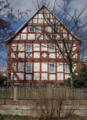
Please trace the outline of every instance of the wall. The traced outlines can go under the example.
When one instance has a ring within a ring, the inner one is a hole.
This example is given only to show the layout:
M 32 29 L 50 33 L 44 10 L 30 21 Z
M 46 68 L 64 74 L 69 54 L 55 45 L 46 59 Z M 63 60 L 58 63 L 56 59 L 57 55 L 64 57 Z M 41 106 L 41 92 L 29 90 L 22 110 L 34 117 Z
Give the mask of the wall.
M 8 81 L 22 81 L 26 82 L 33 81 L 50 81 L 50 82 L 54 81 L 63 82 L 63 80 L 68 78 L 69 76 L 70 75 L 65 72 L 65 65 L 64 59 L 60 53 L 56 45 L 51 44 L 54 37 L 54 30 L 47 24 L 49 23 L 48 19 L 50 18 L 51 23 L 56 24 L 56 26 L 58 29 L 58 34 L 55 34 L 56 40 L 56 41 L 62 50 L 64 50 L 64 46 L 62 42 L 62 39 L 64 39 L 68 38 L 68 44 L 72 46 L 72 55 L 73 54 L 76 52 L 75 56 L 72 56 L 72 58 L 78 60 L 76 59 L 80 57 L 77 54 L 78 48 L 79 50 L 79 45 L 76 40 L 76 38 L 72 37 L 72 34 L 67 35 L 68 33 L 67 29 L 62 25 L 60 21 L 53 16 L 47 9 L 42 7 L 42 9 L 32 17 L 25 26 L 23 26 L 17 34 L 8 45 L 8 69 L 9 67 Z M 32 72 L 26 72 L 27 65 L 26 63 L 28 62 L 32 64 L 31 71 Z M 54 68 L 55 69 L 54 71 L 50 73 L 50 70 L 49 63 L 55 63 Z M 26 45 L 30 45 L 31 46 L 31 50 L 29 51 L 27 51 L 27 49 Z M 30 28 L 31 26 L 35 27 L 35 30 L 32 32 L 31 33 Z M 50 46 L 52 48 L 51 51 L 49 50 Z M 48 32 L 44 34 L 44 30 Z M 43 17 L 44 10 L 45 12 L 44 16 Z M 70 44 L 72 43 L 74 44 L 72 45 Z M 77 66 L 76 63 L 75 66 Z M 49 35 L 46 35 L 47 34 Z M 73 42 L 72 41 L 73 39 Z
M 3 114 L 7 115 L 5 114 L 18 115 L 22 115 L 20 116 L 29 115 L 34 117 L 38 116 L 37 109 L 37 107 L 35 107 L 36 105 L 34 99 L 33 101 L 29 100 L 20 100 L 14 101 L 12 100 L 0 99 L 0 114 Z M 62 110 L 62 115 L 63 115 L 67 112 L 65 111 L 69 111 L 71 110 L 75 113 L 74 114 L 82 116 L 87 116 L 87 100 L 65 100 L 61 102 L 63 103 Z M 40 109 L 39 105 L 38 108 L 38 109 Z

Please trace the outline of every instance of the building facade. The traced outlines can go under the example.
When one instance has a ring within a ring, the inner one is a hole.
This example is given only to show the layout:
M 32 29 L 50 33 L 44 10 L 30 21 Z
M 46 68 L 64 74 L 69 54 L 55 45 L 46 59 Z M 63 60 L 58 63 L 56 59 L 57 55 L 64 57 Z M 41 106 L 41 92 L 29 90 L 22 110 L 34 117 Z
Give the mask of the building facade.
M 62 30 L 63 32 L 63 36 L 66 36 L 67 34 L 67 30 L 59 20 L 43 5 L 25 24 L 17 31 L 15 35 L 10 38 L 11 39 L 6 40 L 8 52 L 8 71 L 9 69 L 8 79 L 9 83 L 11 81 L 23 81 L 27 82 L 34 81 L 56 81 L 61 82 L 65 79 L 69 77 L 69 71 L 67 63 L 66 65 L 65 63 L 62 56 L 56 48 L 56 44 L 52 44 L 50 38 L 42 31 L 46 30 L 51 33 L 51 36 L 54 32 L 48 24 L 44 17 L 45 14 L 46 16 L 46 17 L 50 18 L 50 21 L 56 23 L 56 30 L 61 34 Z M 63 45 L 61 40 L 61 36 L 59 35 L 57 35 L 55 39 L 59 41 L 59 44 L 63 50 Z M 72 50 L 72 52 L 76 52 L 74 51 L 79 48 L 79 42 L 74 43 L 75 47 Z M 72 40 L 72 34 L 69 34 L 69 40 Z M 79 57 L 77 53 L 76 55 L 72 57 L 75 58 Z M 75 37 L 74 39 L 76 41 L 77 41 Z M 76 67 L 75 65 L 74 70 Z M 43 14 L 44 12 L 44 16 Z

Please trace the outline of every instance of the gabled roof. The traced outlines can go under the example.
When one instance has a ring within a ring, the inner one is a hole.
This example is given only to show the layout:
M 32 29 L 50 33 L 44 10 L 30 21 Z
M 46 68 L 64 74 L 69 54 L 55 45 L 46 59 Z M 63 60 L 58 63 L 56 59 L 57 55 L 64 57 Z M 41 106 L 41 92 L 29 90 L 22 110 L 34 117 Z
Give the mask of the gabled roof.
M 82 43 L 82 40 L 77 37 L 68 29 L 70 28 L 68 28 L 64 25 L 65 24 L 61 22 L 57 17 L 58 16 L 56 16 L 49 10 L 48 9 L 45 5 L 42 5 L 40 9 L 35 12 L 34 15 L 27 20 L 15 33 L 14 35 L 9 38 L 5 41 L 7 43 L 16 36 L 21 29 L 34 17 L 41 9 L 45 7 L 57 20 L 69 31 L 72 35 L 74 35 L 74 37 Z

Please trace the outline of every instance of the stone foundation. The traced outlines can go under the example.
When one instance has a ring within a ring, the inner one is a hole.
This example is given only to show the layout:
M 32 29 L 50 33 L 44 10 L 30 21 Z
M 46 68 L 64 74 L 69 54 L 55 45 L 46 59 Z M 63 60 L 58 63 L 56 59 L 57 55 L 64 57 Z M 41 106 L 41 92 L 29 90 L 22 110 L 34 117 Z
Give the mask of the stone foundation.
M 27 116 L 27 115 L 31 116 L 36 117 L 40 116 L 41 108 L 40 106 L 36 107 L 35 100 L 19 100 L 15 101 L 11 100 L 0 99 L 0 114 L 3 114 L 8 115 L 6 114 L 14 115 Z M 61 108 L 62 106 L 61 115 L 63 116 L 67 113 L 72 112 L 76 115 L 85 116 L 87 116 L 87 100 L 64 100 L 63 102 L 62 100 L 62 104 Z

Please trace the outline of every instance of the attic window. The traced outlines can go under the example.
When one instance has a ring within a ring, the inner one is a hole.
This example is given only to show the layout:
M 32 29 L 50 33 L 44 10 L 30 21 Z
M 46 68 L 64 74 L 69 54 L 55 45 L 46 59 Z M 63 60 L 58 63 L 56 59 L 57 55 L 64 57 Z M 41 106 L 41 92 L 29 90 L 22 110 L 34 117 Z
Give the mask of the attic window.
M 35 32 L 35 30 L 34 26 L 30 26 L 29 28 L 29 32 Z
M 59 27 L 55 27 L 53 31 L 54 33 L 58 33 L 59 31 Z

